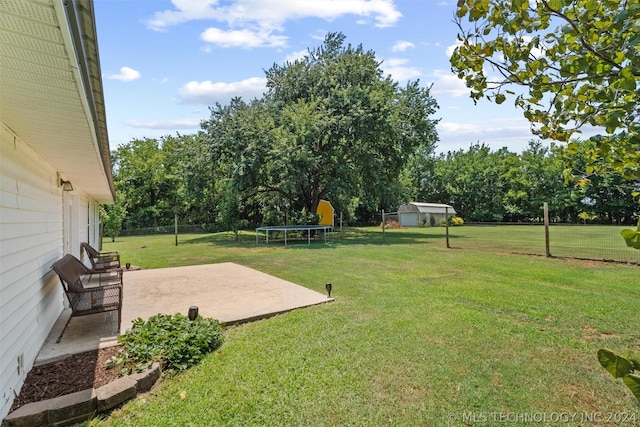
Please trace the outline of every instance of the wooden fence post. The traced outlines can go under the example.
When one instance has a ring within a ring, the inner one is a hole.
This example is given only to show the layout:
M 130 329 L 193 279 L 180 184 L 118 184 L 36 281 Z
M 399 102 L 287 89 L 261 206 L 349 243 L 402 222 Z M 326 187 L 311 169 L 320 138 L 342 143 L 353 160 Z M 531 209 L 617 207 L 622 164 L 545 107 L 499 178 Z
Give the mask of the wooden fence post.
M 449 230 L 448 211 L 448 207 L 445 207 L 445 218 L 446 236 L 446 247 L 449 248 L 450 248 L 449 235 Z
M 544 217 L 545 237 L 545 241 L 546 255 L 547 257 L 551 257 L 550 248 L 549 227 L 549 220 L 548 203 L 544 201 L 543 206 Z

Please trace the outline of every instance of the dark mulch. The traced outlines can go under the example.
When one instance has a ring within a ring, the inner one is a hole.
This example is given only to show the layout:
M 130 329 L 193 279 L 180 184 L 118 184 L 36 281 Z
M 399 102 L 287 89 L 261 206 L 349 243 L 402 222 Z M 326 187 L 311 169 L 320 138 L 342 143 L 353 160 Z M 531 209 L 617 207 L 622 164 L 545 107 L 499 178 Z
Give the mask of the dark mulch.
M 118 378 L 118 368 L 108 369 L 105 362 L 116 354 L 122 346 L 115 346 L 82 353 L 70 356 L 64 359 L 35 367 L 29 372 L 20 393 L 13 403 L 11 408 L 12 412 L 25 404 L 53 398 L 91 388 L 98 388 Z

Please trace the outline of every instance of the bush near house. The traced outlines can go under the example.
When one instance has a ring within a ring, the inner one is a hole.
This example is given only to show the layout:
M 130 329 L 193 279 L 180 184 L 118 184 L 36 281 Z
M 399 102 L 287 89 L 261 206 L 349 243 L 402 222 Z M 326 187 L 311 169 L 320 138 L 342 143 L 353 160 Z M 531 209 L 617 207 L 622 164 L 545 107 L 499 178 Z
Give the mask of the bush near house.
M 208 354 L 220 347 L 223 341 L 220 324 L 217 320 L 200 316 L 192 321 L 184 315 L 178 313 L 174 315 L 160 314 L 153 316 L 146 321 L 139 318 L 134 321 L 132 328 L 117 339 L 125 346 L 109 363 L 110 367 L 121 366 L 121 374 L 140 372 L 149 367 L 155 362 L 163 363 L 163 371 L 171 373 L 185 370 L 199 362 Z

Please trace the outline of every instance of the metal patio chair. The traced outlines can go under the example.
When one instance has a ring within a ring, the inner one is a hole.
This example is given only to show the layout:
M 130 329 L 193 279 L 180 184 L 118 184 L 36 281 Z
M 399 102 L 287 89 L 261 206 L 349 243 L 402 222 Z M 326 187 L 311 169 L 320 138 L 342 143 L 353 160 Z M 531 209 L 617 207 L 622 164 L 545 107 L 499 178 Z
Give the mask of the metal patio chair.
M 95 249 L 87 243 L 81 243 L 81 247 L 86 253 L 92 265 L 92 269 L 96 271 L 106 271 L 117 268 L 120 268 L 120 256 L 118 252 L 100 252 Z
M 98 272 L 87 267 L 79 260 L 71 254 L 67 254 L 61 259 L 55 262 L 52 267 L 59 277 L 69 302 L 72 312 L 56 342 L 60 341 L 72 317 L 117 310 L 118 314 L 118 332 L 120 332 L 120 327 L 122 311 L 123 289 L 123 270 L 119 269 L 103 272 Z

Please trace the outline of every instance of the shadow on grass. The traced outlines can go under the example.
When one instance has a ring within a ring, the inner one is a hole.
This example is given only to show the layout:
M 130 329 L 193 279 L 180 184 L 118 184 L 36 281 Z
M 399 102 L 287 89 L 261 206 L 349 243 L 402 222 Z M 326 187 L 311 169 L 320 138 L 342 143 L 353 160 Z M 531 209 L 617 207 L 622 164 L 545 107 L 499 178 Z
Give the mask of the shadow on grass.
M 444 244 L 445 236 L 445 231 L 436 233 L 414 232 L 406 229 L 398 230 L 387 230 L 383 238 L 382 230 L 350 228 L 341 233 L 335 231 L 327 235 L 325 245 L 325 238 L 322 232 L 312 234 L 310 245 L 308 242 L 306 232 L 301 234 L 289 231 L 287 235 L 287 248 L 298 248 L 321 249 L 350 245 L 372 245 L 385 246 L 397 244 L 421 244 L 440 241 Z M 228 232 L 209 234 L 198 237 L 182 240 L 180 244 L 209 244 L 221 247 L 231 248 L 235 247 L 244 249 L 274 247 L 285 247 L 283 233 L 272 231 L 269 236 L 269 245 L 266 244 L 264 234 L 259 235 L 257 245 L 255 234 L 248 230 L 240 232 L 237 241 L 233 234 Z

